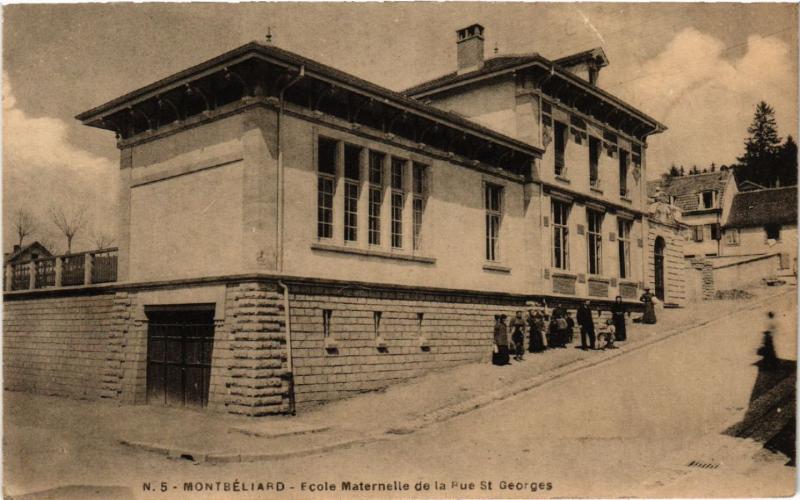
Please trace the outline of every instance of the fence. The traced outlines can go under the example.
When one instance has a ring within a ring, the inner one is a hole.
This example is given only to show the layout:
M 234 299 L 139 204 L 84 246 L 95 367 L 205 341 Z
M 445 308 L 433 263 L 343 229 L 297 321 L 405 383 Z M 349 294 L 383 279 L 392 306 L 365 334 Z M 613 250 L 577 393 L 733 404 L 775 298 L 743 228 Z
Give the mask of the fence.
M 83 285 L 113 282 L 117 280 L 117 269 L 118 253 L 116 248 L 112 248 L 65 255 L 42 258 L 20 263 L 7 265 L 5 271 L 5 278 L 6 290 L 22 290 Z

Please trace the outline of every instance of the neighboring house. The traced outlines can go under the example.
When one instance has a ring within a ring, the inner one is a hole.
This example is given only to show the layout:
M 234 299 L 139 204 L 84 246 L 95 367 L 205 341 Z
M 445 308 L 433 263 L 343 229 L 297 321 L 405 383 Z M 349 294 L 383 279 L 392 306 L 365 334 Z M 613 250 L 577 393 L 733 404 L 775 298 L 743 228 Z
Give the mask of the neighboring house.
M 38 241 L 35 241 L 22 247 L 18 245 L 14 245 L 12 252 L 6 253 L 4 256 L 4 265 L 12 265 L 27 262 L 41 258 L 48 257 L 52 257 L 51 252 Z
M 483 61 L 483 28 L 476 24 L 457 32 L 458 72 L 404 95 L 279 48 L 255 41 L 78 115 L 83 124 L 115 132 L 120 151 L 119 285 L 95 292 L 114 294 L 101 304 L 115 315 L 108 332 L 109 355 L 97 356 L 102 376 L 90 379 L 101 396 L 127 402 L 198 406 L 251 415 L 275 413 L 380 387 L 429 369 L 488 357 L 495 314 L 515 312 L 538 300 L 573 308 L 587 298 L 603 310 L 620 294 L 633 307 L 648 277 L 645 153 L 647 136 L 666 130 L 663 125 L 596 86 L 599 70 L 609 62 L 599 49 L 552 61 L 536 54 Z M 204 353 L 189 361 L 181 352 Z M 25 349 L 20 356 L 34 356 L 36 349 Z M 169 377 L 177 369 L 184 377 Z
M 675 206 L 681 210 L 681 221 L 688 226 L 687 242 L 684 246 L 684 255 L 688 257 L 717 256 L 721 255 L 721 227 L 734 196 L 738 191 L 732 171 L 722 171 L 689 175 L 648 182 L 648 189 L 650 196 Z
M 739 192 L 751 191 L 756 190 L 767 189 L 767 187 L 748 180 L 743 181 L 738 187 Z
M 797 186 L 790 187 L 752 190 L 736 194 L 734 198 L 727 218 L 723 226 L 722 248 L 724 256 L 746 256 L 778 253 L 782 255 L 781 267 L 796 269 L 797 249 Z

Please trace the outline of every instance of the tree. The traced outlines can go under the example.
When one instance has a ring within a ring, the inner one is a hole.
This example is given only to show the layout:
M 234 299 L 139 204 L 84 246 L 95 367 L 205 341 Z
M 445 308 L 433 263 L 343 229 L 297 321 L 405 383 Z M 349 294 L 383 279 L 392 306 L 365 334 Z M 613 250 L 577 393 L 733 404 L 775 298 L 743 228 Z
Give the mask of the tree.
M 100 230 L 96 230 L 92 232 L 92 238 L 95 248 L 99 250 L 103 250 L 109 248 L 114 242 L 113 237 L 108 233 L 104 231 Z
M 685 166 L 681 165 L 679 170 L 680 174 L 681 177 L 685 176 L 685 172 L 684 167 Z
M 751 180 L 760 184 L 772 184 L 774 173 L 774 165 L 778 158 L 781 147 L 781 140 L 779 136 L 773 108 L 762 100 L 756 107 L 753 120 L 747 130 L 749 134 L 745 141 L 745 151 L 743 156 L 737 158 L 739 164 L 735 170 L 739 181 Z
M 36 223 L 32 214 L 28 211 L 24 209 L 19 209 L 15 212 L 13 225 L 18 237 L 18 245 L 22 247 L 25 238 L 33 233 L 36 229 Z
M 695 175 L 701 173 L 697 165 L 693 165 L 689 172 L 689 175 Z
M 780 149 L 778 156 L 777 166 L 778 170 L 777 175 L 781 186 L 786 186 L 797 185 L 798 169 L 798 146 L 790 134 Z
M 50 214 L 52 222 L 66 239 L 66 254 L 71 253 L 72 243 L 75 237 L 85 226 L 87 222 L 86 214 L 87 210 L 86 204 L 72 207 L 50 207 Z
M 681 175 L 680 171 L 678 169 L 674 163 L 673 163 L 670 168 L 668 174 L 669 177 L 677 177 Z

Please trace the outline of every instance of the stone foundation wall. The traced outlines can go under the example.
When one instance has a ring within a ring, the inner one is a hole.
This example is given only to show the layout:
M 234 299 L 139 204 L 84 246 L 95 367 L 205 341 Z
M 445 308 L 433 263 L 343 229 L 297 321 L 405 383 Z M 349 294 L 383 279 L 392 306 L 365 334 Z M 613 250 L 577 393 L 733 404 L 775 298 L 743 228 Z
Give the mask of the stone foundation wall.
M 432 369 L 479 361 L 488 362 L 491 356 L 495 315 L 505 313 L 511 318 L 515 311 L 525 308 L 525 299 L 484 295 L 445 295 L 432 293 L 302 286 L 291 286 L 291 322 L 295 393 L 298 407 L 347 397 L 361 392 L 380 389 L 397 382 L 420 375 Z M 325 337 L 323 313 L 330 310 L 329 335 Z M 376 312 L 381 314 L 376 332 Z
M 114 328 L 115 295 L 111 293 L 99 293 L 88 295 L 47 297 L 31 296 L 6 298 L 4 302 L 3 331 L 3 345 L 4 385 L 6 389 L 92 400 L 99 399 L 106 391 L 105 375 L 109 358 L 115 356 L 109 343 L 109 334 Z

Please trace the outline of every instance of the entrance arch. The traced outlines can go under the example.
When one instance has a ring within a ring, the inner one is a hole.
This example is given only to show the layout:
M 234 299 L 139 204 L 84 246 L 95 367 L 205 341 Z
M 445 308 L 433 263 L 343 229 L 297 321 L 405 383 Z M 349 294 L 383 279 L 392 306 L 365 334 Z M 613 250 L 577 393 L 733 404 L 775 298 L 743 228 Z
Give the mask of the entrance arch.
M 665 274 L 665 240 L 660 236 L 656 238 L 654 246 L 654 267 L 655 293 L 656 297 L 663 302 L 665 298 L 665 282 L 664 278 Z

